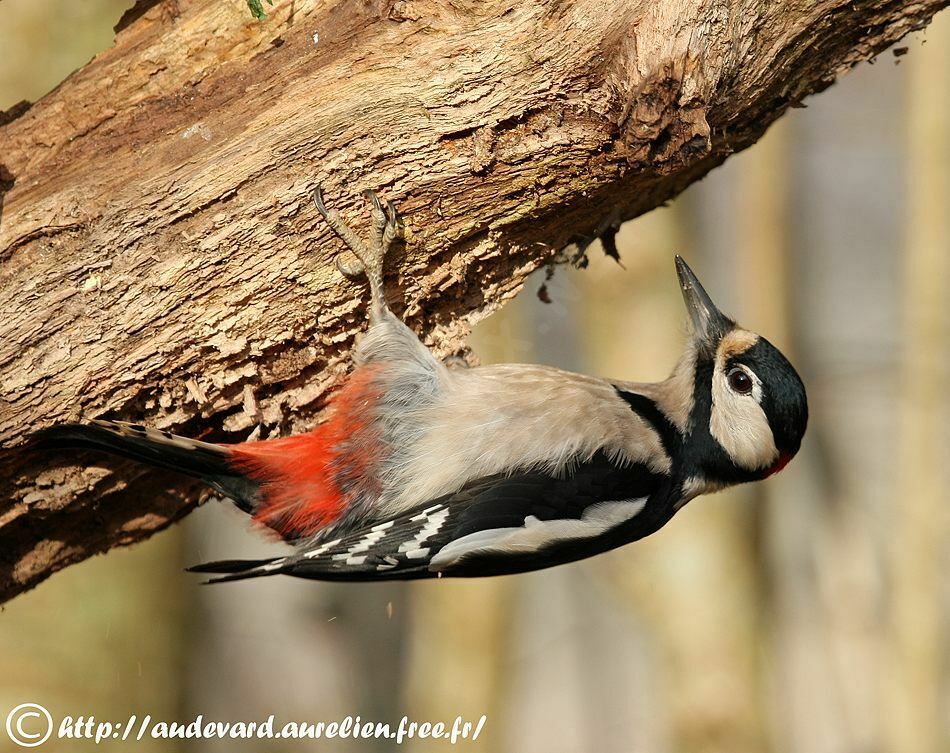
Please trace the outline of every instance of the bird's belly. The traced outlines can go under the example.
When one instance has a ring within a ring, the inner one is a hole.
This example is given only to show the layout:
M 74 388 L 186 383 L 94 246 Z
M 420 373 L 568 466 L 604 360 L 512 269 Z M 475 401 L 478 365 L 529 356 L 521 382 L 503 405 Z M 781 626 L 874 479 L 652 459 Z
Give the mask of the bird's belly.
M 661 465 L 666 457 L 653 432 L 638 422 L 607 382 L 550 368 L 526 366 L 496 366 L 454 372 L 436 398 L 411 413 L 412 423 L 385 473 L 385 490 L 379 501 L 379 513 L 388 514 L 402 511 L 461 488 L 466 482 L 501 473 L 536 470 L 556 475 L 567 473 L 572 464 L 585 461 L 600 450 L 614 457 L 637 463 L 639 451 Z

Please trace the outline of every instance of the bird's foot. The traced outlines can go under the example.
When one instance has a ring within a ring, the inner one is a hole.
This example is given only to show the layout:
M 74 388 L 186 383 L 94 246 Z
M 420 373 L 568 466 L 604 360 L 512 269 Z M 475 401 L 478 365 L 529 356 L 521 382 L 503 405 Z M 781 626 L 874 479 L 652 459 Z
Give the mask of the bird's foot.
M 357 279 L 364 274 L 369 280 L 374 299 L 382 302 L 382 287 L 383 265 L 385 256 L 395 239 L 401 236 L 401 225 L 394 205 L 390 200 L 384 205 L 375 192 L 368 190 L 363 195 L 372 203 L 372 223 L 370 237 L 365 240 L 361 239 L 342 219 L 336 211 L 327 208 L 324 202 L 321 188 L 317 186 L 311 194 L 317 209 L 330 227 L 341 239 L 358 260 L 356 264 L 347 264 L 338 257 L 336 263 L 338 270 L 349 279 Z

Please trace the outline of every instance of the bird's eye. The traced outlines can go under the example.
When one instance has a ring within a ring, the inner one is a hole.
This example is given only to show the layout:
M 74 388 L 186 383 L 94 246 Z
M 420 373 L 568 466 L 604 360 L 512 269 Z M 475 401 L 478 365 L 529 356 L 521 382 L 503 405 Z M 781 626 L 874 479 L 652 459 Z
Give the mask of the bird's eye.
M 754 385 L 751 377 L 746 371 L 739 367 L 732 367 L 727 374 L 727 377 L 730 388 L 735 392 L 743 395 L 751 393 Z

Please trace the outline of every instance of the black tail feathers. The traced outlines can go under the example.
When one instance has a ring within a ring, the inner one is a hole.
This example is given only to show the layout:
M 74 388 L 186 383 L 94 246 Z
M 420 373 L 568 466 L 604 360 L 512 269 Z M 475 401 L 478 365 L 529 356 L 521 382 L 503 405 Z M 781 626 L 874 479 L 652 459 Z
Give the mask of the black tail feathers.
M 89 424 L 63 424 L 40 430 L 31 436 L 28 448 L 40 450 L 81 449 L 99 450 L 198 478 L 216 490 L 233 499 L 242 510 L 252 512 L 258 484 L 243 476 L 229 464 L 230 452 L 226 447 L 177 436 L 167 432 L 125 422 L 95 421 Z
M 220 576 L 204 582 L 209 584 L 242 580 L 270 575 L 277 574 L 286 561 L 285 557 L 276 557 L 258 560 L 225 560 L 206 563 L 185 568 L 189 572 L 215 574 Z

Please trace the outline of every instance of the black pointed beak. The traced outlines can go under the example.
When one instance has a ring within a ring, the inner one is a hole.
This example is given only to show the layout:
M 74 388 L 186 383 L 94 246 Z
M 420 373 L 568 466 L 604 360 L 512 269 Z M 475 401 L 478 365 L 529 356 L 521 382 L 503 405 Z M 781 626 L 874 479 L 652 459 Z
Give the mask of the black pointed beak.
M 678 254 L 675 258 L 678 277 L 686 306 L 690 316 L 693 335 L 701 345 L 714 350 L 722 336 L 736 324 L 720 311 L 709 296 L 696 276 L 683 259 Z

